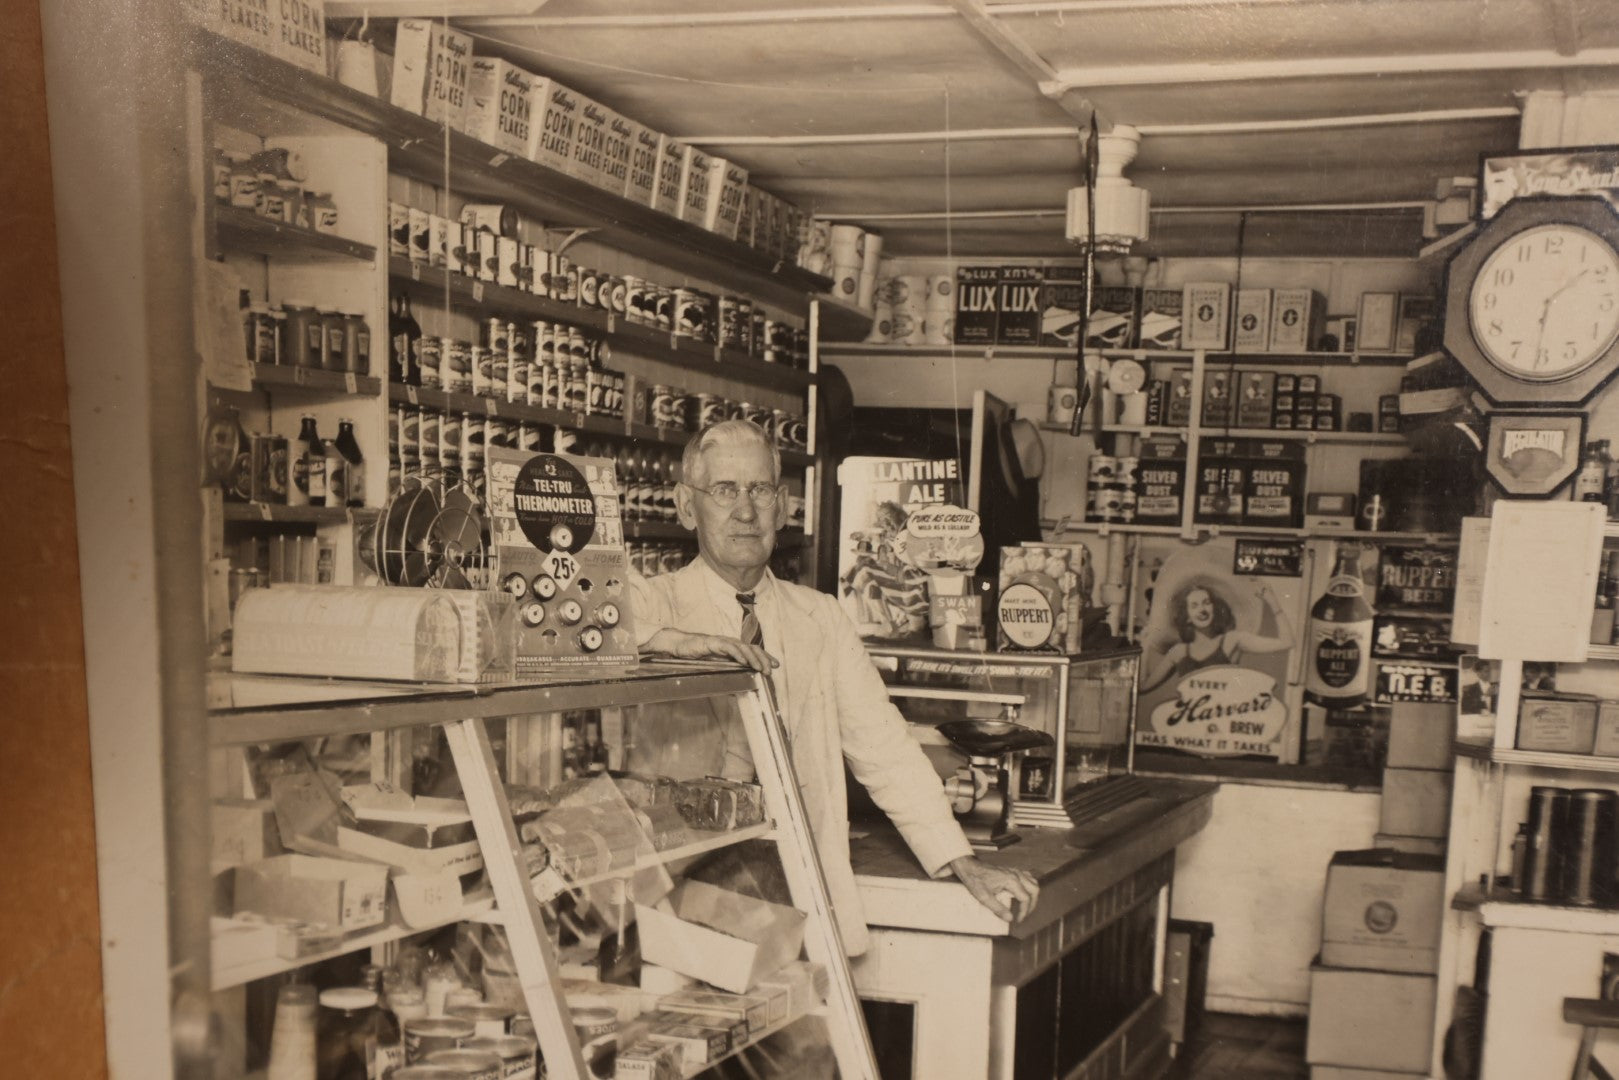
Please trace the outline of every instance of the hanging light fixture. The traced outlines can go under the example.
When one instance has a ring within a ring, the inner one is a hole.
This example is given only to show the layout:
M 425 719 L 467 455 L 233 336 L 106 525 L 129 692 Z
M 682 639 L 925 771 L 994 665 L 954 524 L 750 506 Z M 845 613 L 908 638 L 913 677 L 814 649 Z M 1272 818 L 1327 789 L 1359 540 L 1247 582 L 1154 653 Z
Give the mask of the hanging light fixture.
M 1148 236 L 1150 196 L 1147 190 L 1134 186 L 1122 173 L 1134 159 L 1139 148 L 1140 134 L 1135 128 L 1119 124 L 1106 134 L 1091 137 L 1095 148 L 1094 185 L 1069 189 L 1067 202 L 1066 235 L 1070 241 L 1099 253 L 1127 254 L 1137 242 L 1144 241 Z M 1094 227 L 1091 218 L 1092 206 L 1095 214 Z

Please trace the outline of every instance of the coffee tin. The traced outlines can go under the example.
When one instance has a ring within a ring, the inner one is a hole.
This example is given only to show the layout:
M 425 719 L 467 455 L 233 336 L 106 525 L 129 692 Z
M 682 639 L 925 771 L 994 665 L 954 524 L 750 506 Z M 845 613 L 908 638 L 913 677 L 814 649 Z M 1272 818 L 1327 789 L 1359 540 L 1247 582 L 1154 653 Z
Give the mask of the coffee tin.
M 450 339 L 444 339 L 442 364 L 443 388 L 448 393 L 473 393 L 473 374 L 471 346 L 466 342 Z
M 718 300 L 718 333 L 719 343 L 726 348 L 747 352 L 751 329 L 751 301 L 741 297 L 725 295 Z
M 504 1066 L 502 1059 L 494 1052 L 460 1049 L 444 1049 L 425 1055 L 423 1063 L 451 1068 L 460 1071 L 467 1080 L 503 1080 Z
M 1117 458 L 1111 455 L 1093 454 L 1089 457 L 1088 476 L 1090 486 L 1109 485 L 1117 482 L 1119 462 Z
M 424 335 L 417 342 L 419 353 L 419 383 L 422 387 L 432 389 L 443 389 L 443 352 L 445 339 Z
M 407 1064 L 415 1064 L 433 1053 L 456 1049 L 462 1040 L 474 1037 L 474 1026 L 471 1021 L 447 1017 L 423 1017 L 403 1021 L 402 1034 Z
M 690 399 L 692 403 L 688 426 L 699 431 L 726 418 L 726 401 L 717 395 L 706 393 L 698 393 Z
M 672 289 L 657 285 L 655 292 L 655 298 L 653 309 L 655 324 L 658 329 L 669 331 L 673 330 L 674 320 L 674 293 Z
M 653 384 L 649 390 L 647 417 L 647 422 L 657 428 L 676 426 L 673 421 L 675 395 L 672 387 L 664 384 Z
M 582 267 L 579 271 L 578 302 L 581 307 L 593 308 L 598 307 L 601 278 L 596 270 Z

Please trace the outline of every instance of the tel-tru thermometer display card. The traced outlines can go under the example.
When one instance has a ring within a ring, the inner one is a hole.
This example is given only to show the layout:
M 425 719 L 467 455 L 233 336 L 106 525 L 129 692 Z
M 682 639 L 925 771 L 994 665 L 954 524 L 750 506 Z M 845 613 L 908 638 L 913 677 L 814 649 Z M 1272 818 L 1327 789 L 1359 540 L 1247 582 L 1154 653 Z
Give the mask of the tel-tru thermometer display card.
M 566 664 L 627 664 L 637 662 L 635 634 L 627 596 L 627 565 L 614 464 L 610 459 L 532 453 L 492 447 L 487 453 L 487 485 L 493 548 L 498 558 L 495 586 L 516 597 L 519 617 L 517 663 L 519 673 Z

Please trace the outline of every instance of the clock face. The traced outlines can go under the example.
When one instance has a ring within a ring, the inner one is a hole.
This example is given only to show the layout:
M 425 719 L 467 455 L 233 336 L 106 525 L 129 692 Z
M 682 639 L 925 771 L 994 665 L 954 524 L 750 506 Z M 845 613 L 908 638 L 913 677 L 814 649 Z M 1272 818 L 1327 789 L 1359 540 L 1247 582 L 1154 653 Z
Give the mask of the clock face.
M 1487 255 L 1473 280 L 1469 300 L 1469 323 L 1475 343 L 1490 363 L 1515 378 L 1535 382 L 1553 382 L 1576 375 L 1603 357 L 1619 338 L 1619 259 L 1612 246 L 1595 232 L 1571 223 L 1546 223 L 1513 234 Z

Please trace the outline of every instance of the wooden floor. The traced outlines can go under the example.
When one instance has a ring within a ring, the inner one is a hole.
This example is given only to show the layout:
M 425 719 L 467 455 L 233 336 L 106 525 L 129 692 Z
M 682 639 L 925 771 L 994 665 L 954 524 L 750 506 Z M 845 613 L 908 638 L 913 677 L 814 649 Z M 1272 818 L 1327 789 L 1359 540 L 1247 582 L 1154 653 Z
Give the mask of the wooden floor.
M 1306 1026 L 1303 1020 L 1287 1020 L 1211 1013 L 1205 1016 L 1199 1029 L 1180 1050 L 1169 1080 L 1307 1080 L 1309 1072 L 1304 1060 Z

